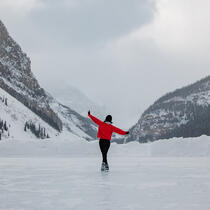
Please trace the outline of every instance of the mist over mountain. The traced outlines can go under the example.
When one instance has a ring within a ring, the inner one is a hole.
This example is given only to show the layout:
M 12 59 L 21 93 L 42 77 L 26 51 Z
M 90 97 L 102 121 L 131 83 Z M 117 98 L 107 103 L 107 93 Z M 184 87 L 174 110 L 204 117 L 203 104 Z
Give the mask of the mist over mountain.
M 79 89 L 71 85 L 64 82 L 62 85 L 59 85 L 51 90 L 51 94 L 59 101 L 67 106 L 72 108 L 74 110 L 80 114 L 85 117 L 87 117 L 87 111 L 90 110 L 94 112 L 98 117 L 103 118 L 104 118 L 105 113 L 107 112 L 107 108 L 103 105 L 96 103 L 87 96 Z
M 139 121 L 130 130 L 130 134 L 125 140 L 126 142 L 133 141 L 145 142 L 158 140 L 161 139 L 167 139 L 175 137 L 197 137 L 202 135 L 206 135 L 210 136 L 210 76 L 203 79 L 188 86 L 178 89 L 173 92 L 168 93 L 160 98 L 143 113 Z

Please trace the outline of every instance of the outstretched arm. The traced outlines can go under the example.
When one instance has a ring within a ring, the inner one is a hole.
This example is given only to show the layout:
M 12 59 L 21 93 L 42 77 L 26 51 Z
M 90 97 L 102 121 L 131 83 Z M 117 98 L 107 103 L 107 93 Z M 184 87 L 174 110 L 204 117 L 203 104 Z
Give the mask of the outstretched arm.
M 129 134 L 128 130 L 127 132 L 120 129 L 114 126 L 112 126 L 113 128 L 113 132 L 118 133 L 116 134 L 124 135 Z
M 97 124 L 97 125 L 101 125 L 103 122 L 89 113 L 91 112 L 89 110 L 88 115 L 91 119 L 91 120 Z

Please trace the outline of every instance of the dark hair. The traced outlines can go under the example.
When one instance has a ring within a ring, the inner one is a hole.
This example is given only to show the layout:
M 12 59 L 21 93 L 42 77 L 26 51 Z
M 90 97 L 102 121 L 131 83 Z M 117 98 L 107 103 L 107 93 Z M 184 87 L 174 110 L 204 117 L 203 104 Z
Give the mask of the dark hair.
M 103 122 L 108 122 L 112 123 L 112 116 L 111 115 L 107 115 L 105 121 Z

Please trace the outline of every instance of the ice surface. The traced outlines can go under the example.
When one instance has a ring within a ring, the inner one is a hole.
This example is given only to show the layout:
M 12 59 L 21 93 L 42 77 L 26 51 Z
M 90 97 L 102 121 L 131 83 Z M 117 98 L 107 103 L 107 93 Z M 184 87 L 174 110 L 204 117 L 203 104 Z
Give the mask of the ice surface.
M 109 156 L 110 173 L 100 172 L 101 157 L 97 142 L 88 143 L 84 141 L 70 139 L 44 140 L 6 140 L 0 142 L 0 210 L 11 210 L 105 210 L 210 210 L 210 156 L 209 137 L 203 137 L 192 139 L 181 139 L 165 140 L 147 144 L 141 144 L 134 142 L 124 145 L 111 144 Z

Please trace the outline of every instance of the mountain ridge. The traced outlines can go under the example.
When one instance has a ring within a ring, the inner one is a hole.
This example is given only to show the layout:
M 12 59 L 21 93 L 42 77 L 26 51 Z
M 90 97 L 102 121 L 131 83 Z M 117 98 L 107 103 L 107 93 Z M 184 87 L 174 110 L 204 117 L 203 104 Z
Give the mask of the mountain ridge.
M 133 126 L 130 130 L 130 135 L 124 140 L 127 142 L 134 140 L 141 142 L 155 141 L 161 139 L 167 139 L 175 137 L 197 137 L 203 135 L 210 135 L 210 120 L 207 118 L 210 113 L 210 76 L 205 76 L 207 77 L 201 79 L 196 82 L 173 91 L 166 94 L 161 97 L 145 110 L 136 125 Z

